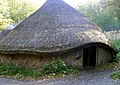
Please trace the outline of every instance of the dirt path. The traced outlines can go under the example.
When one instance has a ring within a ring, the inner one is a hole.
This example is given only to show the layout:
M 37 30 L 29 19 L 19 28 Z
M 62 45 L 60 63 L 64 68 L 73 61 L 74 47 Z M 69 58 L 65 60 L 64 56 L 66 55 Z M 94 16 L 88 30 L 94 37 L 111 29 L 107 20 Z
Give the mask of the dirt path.
M 84 71 L 79 74 L 75 76 L 69 77 L 71 76 L 67 77 L 69 76 L 62 78 L 52 79 L 46 80 L 32 81 L 27 82 L 29 81 L 19 81 L 19 82 L 15 84 L 14 82 L 13 84 L 11 83 L 10 85 L 120 85 L 120 80 L 114 80 L 109 78 L 110 74 L 114 72 L 113 70 L 101 71 L 95 71 L 89 70 L 91 71 Z M 1 83 L 0 85 L 2 85 Z M 9 85 L 9 82 L 8 84 Z

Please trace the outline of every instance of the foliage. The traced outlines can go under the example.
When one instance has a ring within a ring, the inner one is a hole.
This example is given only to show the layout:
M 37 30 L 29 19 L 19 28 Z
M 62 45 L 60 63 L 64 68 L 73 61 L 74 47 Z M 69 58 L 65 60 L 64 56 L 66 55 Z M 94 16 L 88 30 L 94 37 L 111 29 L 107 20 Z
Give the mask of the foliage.
M 10 25 L 13 21 L 10 19 L 5 18 L 5 17 L 0 14 L 0 30 L 4 29 L 5 28 Z
M 120 79 L 120 70 L 119 72 L 111 74 L 111 78 L 116 79 Z
M 102 1 L 97 4 L 91 4 L 80 6 L 79 6 L 78 10 L 82 11 L 83 13 L 84 14 L 99 26 L 105 31 L 115 30 L 119 30 L 120 26 L 120 23 L 118 14 L 120 14 L 120 13 L 117 13 L 117 9 L 120 9 L 120 8 L 115 6 L 116 5 L 112 5 L 108 6 L 107 4 L 112 0 L 100 0 Z
M 61 60 L 58 60 L 54 61 L 48 64 L 45 64 L 43 67 L 43 71 L 46 72 L 44 73 L 48 75 L 52 73 L 57 74 L 64 74 L 75 73 L 79 72 L 80 69 L 71 67 L 72 66 L 69 66 L 64 62 Z
M 74 74 L 80 72 L 80 69 L 71 67 L 65 64 L 66 63 L 60 60 L 56 60 L 58 61 L 54 61 L 48 64 L 45 64 L 41 69 L 37 70 L 27 69 L 25 68 L 12 65 L 6 65 L 1 63 L 0 66 L 0 76 L 5 77 L 19 78 L 24 79 L 37 79 L 41 78 L 56 77 L 60 77 L 70 74 Z
M 113 43 L 116 47 L 118 50 L 120 47 L 120 40 L 114 40 Z
M 27 77 L 35 77 L 43 75 L 38 71 L 36 70 L 29 70 L 22 67 L 20 67 L 9 65 L 0 64 L 0 76 L 11 77 L 17 78 L 21 78 L 24 77 L 22 78 Z
M 0 3 L 0 30 L 1 30 L 6 27 L 10 25 L 13 21 L 12 19 L 8 18 L 9 12 L 8 14 L 7 7 L 7 0 L 1 0 Z
M 120 71 L 119 71 L 116 73 L 111 74 L 111 78 L 116 79 L 120 79 Z M 120 40 L 114 40 L 113 43 L 116 47 L 118 49 L 120 49 Z M 120 52 L 118 52 L 117 57 L 114 59 L 119 62 L 120 62 Z M 119 64 L 120 66 L 120 63 L 118 63 L 118 67 L 117 68 L 115 68 L 119 70 L 120 68 Z
M 116 17 L 117 17 L 119 21 L 120 17 L 120 0 L 104 0 L 106 1 L 102 0 L 101 1 L 105 8 L 109 8 L 110 11 L 112 7 L 113 8 L 115 9 L 112 11 L 116 13 Z
M 33 5 L 35 4 L 30 3 L 30 0 L 1 0 L 0 3 L 0 30 L 5 28 L 9 26 L 11 23 L 15 22 L 19 22 L 23 20 L 31 14 L 36 10 L 37 10 L 37 6 Z
M 120 51 L 117 55 L 116 59 L 114 60 L 120 61 Z
M 120 40 L 114 40 L 113 43 L 116 47 L 118 50 L 119 48 L 119 52 L 120 50 Z M 120 61 L 120 52 L 119 53 L 118 51 L 117 56 L 115 59 L 115 60 Z
M 10 17 L 13 21 L 17 22 L 21 22 L 19 21 L 23 20 L 36 10 L 36 8 L 33 4 L 28 1 L 30 0 L 7 0 L 8 4 L 9 11 L 8 11 L 10 15 Z
M 114 62 L 112 63 L 107 63 L 103 65 L 98 66 L 97 65 L 96 70 L 108 70 L 109 68 L 109 70 L 113 69 L 117 69 L 118 67 L 118 63 Z

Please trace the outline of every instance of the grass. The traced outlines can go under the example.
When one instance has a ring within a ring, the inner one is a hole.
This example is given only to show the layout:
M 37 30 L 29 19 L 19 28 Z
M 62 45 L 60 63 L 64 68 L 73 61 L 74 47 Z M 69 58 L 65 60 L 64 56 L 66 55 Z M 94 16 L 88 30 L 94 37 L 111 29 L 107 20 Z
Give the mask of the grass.
M 19 78 L 20 79 L 34 79 L 49 78 L 58 77 L 62 77 L 66 75 L 79 73 L 80 71 L 80 69 L 78 68 L 74 68 L 65 64 L 66 63 L 60 60 L 56 60 L 58 61 L 54 61 L 48 64 L 45 64 L 42 68 L 38 70 L 34 70 L 28 69 L 21 67 L 9 65 L 0 64 L 0 76 L 3 77 Z

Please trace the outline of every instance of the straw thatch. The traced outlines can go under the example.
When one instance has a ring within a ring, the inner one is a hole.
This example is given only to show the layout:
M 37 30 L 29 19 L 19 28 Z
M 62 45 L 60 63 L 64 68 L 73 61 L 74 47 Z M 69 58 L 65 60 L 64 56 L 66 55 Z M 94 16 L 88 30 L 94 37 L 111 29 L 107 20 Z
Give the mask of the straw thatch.
M 86 44 L 93 43 L 101 43 L 113 49 L 112 45 L 109 40 L 106 36 L 101 30 L 101 29 L 75 9 L 70 6 L 61 0 L 47 0 L 47 1 L 43 6 L 30 16 L 21 23 L 6 36 L 0 42 L 0 52 L 3 53 L 26 53 L 37 53 L 41 52 L 48 53 L 60 51 L 62 51 L 78 47 L 82 46 Z
M 12 30 L 3 30 L 1 31 L 0 32 L 0 40 L 1 40 Z

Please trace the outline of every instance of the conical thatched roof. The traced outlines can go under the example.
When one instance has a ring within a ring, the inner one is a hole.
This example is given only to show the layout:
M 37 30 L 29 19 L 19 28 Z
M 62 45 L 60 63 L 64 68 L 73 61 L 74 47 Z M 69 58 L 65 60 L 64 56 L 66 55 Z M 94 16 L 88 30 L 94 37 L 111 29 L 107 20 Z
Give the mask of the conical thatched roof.
M 101 30 L 101 29 L 75 9 L 70 6 L 61 0 L 47 0 L 45 4 L 43 6 L 30 16 L 21 23 L 14 29 L 5 37 L 1 40 L 0 45 L 0 52 L 5 53 L 5 52 L 12 53 L 30 52 L 53 52 L 66 50 L 82 46 L 86 44 L 93 43 L 102 43 L 111 48 L 112 48 L 112 45 L 111 45 L 109 40 L 106 36 Z
M 2 40 L 4 38 L 6 38 L 4 37 L 8 35 L 7 34 L 12 30 L 10 29 L 11 30 L 7 29 L 9 30 L 5 29 L 1 31 L 0 32 L 0 40 Z

